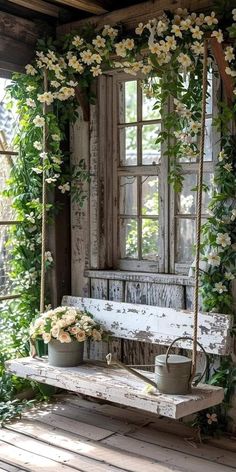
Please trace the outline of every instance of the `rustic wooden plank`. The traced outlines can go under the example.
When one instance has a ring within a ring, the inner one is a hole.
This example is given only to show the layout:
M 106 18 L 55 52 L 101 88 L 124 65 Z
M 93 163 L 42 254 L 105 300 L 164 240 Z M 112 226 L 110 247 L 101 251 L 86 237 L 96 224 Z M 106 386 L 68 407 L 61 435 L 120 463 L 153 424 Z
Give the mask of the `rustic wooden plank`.
M 33 47 L 29 44 L 24 43 L 20 41 L 16 40 L 11 37 L 6 36 L 0 33 L 0 52 L 1 62 L 0 67 L 3 68 L 3 62 L 8 70 L 14 72 L 14 70 L 23 71 L 26 64 L 31 61 L 34 55 L 34 51 Z
M 193 310 L 194 291 L 194 287 L 188 286 L 185 287 L 185 291 L 186 309 L 189 310 Z M 198 300 L 199 306 L 199 310 L 202 310 L 202 299 L 201 295 L 199 295 Z
M 169 307 L 177 309 L 185 309 L 185 303 L 184 290 L 183 286 L 162 284 L 151 283 L 133 282 L 126 282 L 126 298 L 125 296 L 126 302 L 139 303 L 156 306 L 165 307 Z
M 0 460 L 0 467 L 1 467 L 0 471 L 9 472 L 27 472 L 25 468 L 24 470 L 14 466 L 8 463 L 4 462 Z
M 37 441 L 27 436 L 9 430 L 3 429 L 1 432 L 1 441 L 3 441 L 7 444 L 17 444 L 17 448 L 24 452 L 32 454 L 37 450 L 38 459 L 41 463 L 41 458 L 56 462 L 55 467 L 56 470 L 63 470 L 64 465 L 68 466 L 69 470 L 77 470 L 81 472 L 91 472 L 92 469 L 95 472 L 102 472 L 106 471 L 117 472 L 117 469 L 112 466 L 104 464 L 103 461 L 94 460 L 73 452 L 47 444 L 37 439 Z
M 167 395 L 157 392 L 151 395 L 143 392 L 144 383 L 122 369 L 118 369 L 110 366 L 106 367 L 89 363 L 73 368 L 55 368 L 44 361 L 30 358 L 23 358 L 5 362 L 7 371 L 15 375 L 40 382 L 48 384 L 93 397 L 102 399 L 123 405 L 134 407 L 138 409 L 177 419 L 182 417 L 204 409 L 222 402 L 224 395 L 223 388 L 199 384 L 190 394 L 181 396 Z M 149 378 L 154 379 L 154 374 L 147 372 L 143 373 Z
M 137 454 L 142 455 L 140 456 L 151 458 L 164 466 L 167 465 L 175 470 L 180 470 L 184 472 L 199 472 L 201 469 L 205 472 L 231 472 L 235 471 L 235 468 L 222 465 L 205 460 L 199 457 L 195 457 L 172 450 L 165 448 L 142 441 L 125 437 L 117 434 L 113 435 L 113 436 L 102 441 L 104 444 Z
M 95 269 L 99 269 L 99 263 L 100 227 L 100 212 L 99 203 L 100 199 L 99 178 L 99 165 L 98 161 L 99 149 L 98 122 L 97 116 L 98 112 L 98 108 L 97 105 L 92 105 L 90 108 L 90 171 L 91 175 L 90 188 L 90 205 L 89 212 L 90 218 L 89 222 L 90 234 L 90 267 Z
M 87 198 L 84 203 L 82 208 L 78 206 L 77 202 L 71 202 L 71 285 L 72 295 L 90 296 L 90 282 L 88 278 L 84 276 L 84 270 L 89 267 L 89 217 L 88 213 L 89 207 L 89 199 Z M 71 163 L 71 165 L 75 167 L 79 165 L 80 160 L 84 160 L 87 169 L 89 166 L 89 124 L 90 123 L 78 120 L 71 126 L 70 135 Z M 84 183 L 83 187 L 85 192 L 89 192 L 89 183 Z
M 218 42 L 216 38 L 215 37 L 211 38 L 209 38 L 209 42 L 212 49 L 213 55 L 216 61 L 219 71 L 222 82 L 223 87 L 224 87 L 227 100 L 230 106 L 234 99 L 233 89 L 234 91 L 234 82 L 232 77 L 227 74 L 225 70 L 228 65 L 227 61 L 225 59 L 224 50 L 222 44 Z
M 37 24 L 30 20 L 15 16 L 5 12 L 1 11 L 0 14 L 0 33 L 5 37 L 10 37 L 15 40 L 21 41 L 22 43 L 31 44 L 33 47 L 38 38 L 43 31 L 45 35 L 45 33 L 51 31 L 51 28 L 45 23 Z
M 194 457 L 198 457 L 217 464 L 222 464 L 231 467 L 235 467 L 235 453 L 230 452 L 204 443 L 198 444 L 190 439 L 184 438 L 179 437 L 174 434 L 170 433 L 166 433 L 158 431 L 150 426 L 146 427 L 138 430 L 127 434 L 132 438 L 169 449 L 187 454 Z
M 192 336 L 193 324 L 193 316 L 191 312 L 162 307 L 156 307 L 145 305 L 137 305 L 126 303 L 66 296 L 63 299 L 63 305 L 74 306 L 80 309 L 85 310 L 93 314 L 98 321 L 103 325 L 105 330 L 112 332 L 117 337 L 139 341 L 143 341 L 157 344 L 168 345 L 175 339 L 180 336 Z M 230 340 L 229 331 L 232 327 L 233 321 L 231 315 L 226 315 L 210 313 L 199 313 L 199 328 L 198 332 L 199 340 L 207 352 L 215 354 L 224 354 L 230 351 Z M 187 349 L 191 349 L 192 345 L 190 341 L 182 340 L 176 343 L 176 347 L 183 347 Z
M 62 430 L 43 425 L 38 422 L 32 422 L 23 420 L 25 421 L 8 426 L 8 428 L 17 430 L 28 436 L 38 439 L 52 445 L 64 448 L 70 451 L 78 453 L 87 457 L 103 461 L 107 464 L 117 467 L 117 472 L 123 470 L 131 472 L 158 472 L 169 472 L 169 468 L 157 468 L 157 464 L 152 460 L 136 455 L 130 454 L 126 452 L 125 456 L 124 453 L 115 448 L 111 448 L 100 443 L 93 443 L 70 433 L 66 433 Z
M 173 2 L 173 0 L 150 0 L 137 5 L 135 5 L 117 10 L 103 15 L 88 18 L 63 25 L 58 27 L 57 30 L 58 36 L 63 35 L 75 30 L 88 23 L 94 24 L 98 30 L 99 29 L 106 24 L 114 25 L 120 22 L 127 29 L 134 29 L 140 21 L 145 23 L 151 19 L 160 15 L 167 10 L 174 11 L 179 7 L 186 8 L 184 7 L 190 8 L 191 11 L 209 10 L 214 4 L 214 0 L 191 0 L 191 4 L 188 0 L 177 0 Z
M 56 5 L 48 4 L 50 3 L 43 1 L 45 0 L 31 0 L 31 3 L 27 0 L 9 0 L 10 3 L 13 3 L 24 8 L 27 8 L 31 10 L 57 18 L 59 17 L 59 9 Z
M 64 4 L 62 5 L 68 6 L 97 15 L 103 14 L 107 12 L 108 11 L 104 6 L 105 2 L 100 0 L 57 0 L 57 3 Z
M 149 273 L 137 272 L 133 272 L 127 271 L 125 272 L 117 270 L 116 271 L 112 270 L 86 270 L 86 276 L 93 278 L 102 278 L 112 280 L 128 281 L 133 282 L 145 282 L 162 284 L 175 285 L 182 285 L 193 286 L 194 283 L 193 278 L 184 275 L 168 274 Z

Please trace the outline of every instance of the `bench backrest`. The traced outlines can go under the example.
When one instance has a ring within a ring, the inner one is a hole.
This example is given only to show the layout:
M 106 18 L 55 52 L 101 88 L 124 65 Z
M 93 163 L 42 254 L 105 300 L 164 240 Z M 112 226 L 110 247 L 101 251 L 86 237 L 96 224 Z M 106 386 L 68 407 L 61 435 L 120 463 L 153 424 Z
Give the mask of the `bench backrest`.
M 105 330 L 111 332 L 114 337 L 164 345 L 168 345 L 175 339 L 180 336 L 192 336 L 193 332 L 193 316 L 192 312 L 170 308 L 110 301 L 97 299 L 64 296 L 62 302 L 62 306 L 72 306 L 76 308 L 90 312 L 99 323 L 101 323 Z M 201 344 L 208 353 L 222 355 L 228 354 L 231 349 L 231 340 L 230 333 L 233 323 L 232 316 L 228 315 L 212 313 L 199 313 L 199 322 L 198 339 Z M 192 349 L 191 341 L 179 341 L 175 346 L 187 349 Z

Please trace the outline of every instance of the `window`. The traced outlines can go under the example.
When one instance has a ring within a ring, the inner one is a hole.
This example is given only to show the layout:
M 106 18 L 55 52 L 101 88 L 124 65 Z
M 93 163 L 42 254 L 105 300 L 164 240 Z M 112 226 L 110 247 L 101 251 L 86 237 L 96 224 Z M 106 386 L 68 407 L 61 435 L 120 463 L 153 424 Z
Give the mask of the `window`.
M 6 183 L 10 175 L 11 170 L 14 164 L 14 159 L 17 153 L 14 150 L 12 145 L 16 123 L 16 118 L 12 112 L 7 109 L 6 104 L 6 87 L 9 83 L 9 80 L 0 78 L 0 156 L 1 160 L 0 173 L 0 193 L 6 188 Z M 14 295 L 9 275 L 10 265 L 10 249 L 8 245 L 9 233 L 11 230 L 11 226 L 18 223 L 14 220 L 14 212 L 11 206 L 12 203 L 10 198 L 5 197 L 0 199 L 0 300 L 6 300 L 12 298 Z
M 164 156 L 165 144 L 160 145 L 155 142 L 162 128 L 161 116 L 158 109 L 153 108 L 156 99 L 147 97 L 143 90 L 142 81 L 117 72 L 113 77 L 113 93 L 110 102 L 111 116 L 113 116 L 112 136 L 113 148 L 113 218 L 114 226 L 113 230 L 114 268 L 124 270 L 176 273 L 187 274 L 194 257 L 195 230 L 196 218 L 196 193 L 198 162 L 183 155 L 181 161 L 184 180 L 181 194 L 176 194 L 168 183 L 168 159 Z M 209 74 L 206 127 L 204 178 L 204 183 L 208 185 L 208 190 L 203 193 L 203 223 L 207 216 L 207 208 L 211 195 L 214 171 L 214 161 L 219 149 L 215 143 L 219 140 L 215 130 L 212 126 L 212 121 L 217 111 L 216 103 L 220 89 L 219 82 L 213 75 Z M 170 110 L 173 106 L 170 100 L 166 105 Z M 107 156 L 108 161 L 111 162 L 111 156 Z

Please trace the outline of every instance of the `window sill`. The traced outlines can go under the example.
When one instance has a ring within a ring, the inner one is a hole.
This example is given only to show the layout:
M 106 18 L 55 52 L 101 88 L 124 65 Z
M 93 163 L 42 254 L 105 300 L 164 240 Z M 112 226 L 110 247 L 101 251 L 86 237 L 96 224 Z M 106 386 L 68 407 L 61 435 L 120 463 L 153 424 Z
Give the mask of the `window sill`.
M 134 272 L 115 270 L 94 270 L 86 270 L 84 276 L 90 278 L 106 279 L 117 280 L 135 282 L 144 282 L 164 284 L 175 285 L 179 285 L 194 286 L 194 278 L 185 275 L 171 274 L 162 274 L 138 272 Z

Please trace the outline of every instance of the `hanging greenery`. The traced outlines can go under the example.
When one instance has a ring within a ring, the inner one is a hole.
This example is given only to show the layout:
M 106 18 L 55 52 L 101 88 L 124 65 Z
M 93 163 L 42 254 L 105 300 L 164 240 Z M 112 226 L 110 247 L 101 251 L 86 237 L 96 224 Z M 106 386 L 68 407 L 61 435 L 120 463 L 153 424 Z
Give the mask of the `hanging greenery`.
M 6 194 L 12 197 L 17 217 L 21 224 L 13 228 L 9 244 L 12 248 L 12 279 L 21 298 L 5 306 L 5 317 L 12 320 L 11 328 L 14 350 L 25 349 L 29 323 L 39 311 L 41 221 L 42 208 L 41 197 L 43 167 L 45 171 L 48 189 L 57 189 L 65 194 L 73 193 L 75 199 L 82 205 L 84 200 L 83 181 L 88 180 L 89 174 L 82 160 L 75 172 L 70 172 L 68 166 L 68 156 L 62 151 L 61 144 L 65 138 L 65 125 L 75 121 L 78 115 L 77 91 L 92 100 L 91 85 L 95 78 L 112 68 L 134 75 L 142 73 L 144 91 L 149 96 L 154 96 L 156 100 L 155 107 L 160 109 L 163 126 L 156 143 L 165 142 L 166 147 L 165 156 L 169 161 L 169 179 L 177 192 L 182 188 L 181 157 L 196 160 L 199 154 L 199 144 L 201 109 L 201 89 L 203 46 L 204 37 L 214 38 L 219 43 L 225 41 L 214 12 L 208 15 L 193 13 L 189 14 L 186 9 L 178 9 L 175 14 L 166 13 L 159 18 L 151 20 L 146 24 L 139 24 L 132 35 L 127 35 L 118 27 L 105 26 L 98 32 L 88 26 L 77 34 L 70 34 L 56 42 L 50 40 L 39 40 L 35 60 L 26 66 L 26 74 L 16 74 L 9 90 L 12 100 L 17 103 L 19 118 L 19 130 L 15 144 L 20 153 L 12 173 Z M 201 277 L 203 302 L 206 310 L 232 313 L 231 283 L 235 277 L 236 243 L 236 233 L 234 221 L 236 217 L 236 181 L 235 140 L 228 127 L 229 119 L 235 119 L 235 105 L 230 109 L 221 103 L 216 125 L 223 129 L 222 148 L 216 167 L 214 194 L 210 206 L 211 214 L 203 229 L 202 258 L 206 265 Z M 236 64 L 233 44 L 225 47 L 226 71 L 232 78 L 236 77 Z M 47 152 L 42 152 L 43 126 L 46 119 L 47 129 Z M 53 265 L 53 255 L 48 249 L 45 254 L 47 269 Z M 233 23 L 226 35 L 236 39 L 236 23 Z M 166 110 L 165 103 L 170 96 L 174 102 L 173 111 Z M 48 203 L 48 221 L 58 209 Z M 45 91 L 43 76 L 46 69 L 48 85 Z M 45 104 L 47 108 L 46 116 L 42 115 Z M 233 20 L 236 22 L 236 10 L 233 10 Z M 209 60 L 209 69 L 213 66 Z

